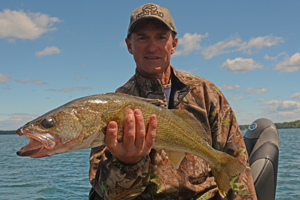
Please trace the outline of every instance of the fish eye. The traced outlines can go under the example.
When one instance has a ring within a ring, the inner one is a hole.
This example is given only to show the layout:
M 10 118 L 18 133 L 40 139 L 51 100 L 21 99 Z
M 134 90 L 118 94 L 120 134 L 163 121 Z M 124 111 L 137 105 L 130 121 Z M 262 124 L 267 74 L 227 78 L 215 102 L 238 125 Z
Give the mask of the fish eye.
M 49 128 L 53 127 L 55 123 L 54 119 L 50 118 L 45 118 L 42 122 L 42 126 L 45 128 Z

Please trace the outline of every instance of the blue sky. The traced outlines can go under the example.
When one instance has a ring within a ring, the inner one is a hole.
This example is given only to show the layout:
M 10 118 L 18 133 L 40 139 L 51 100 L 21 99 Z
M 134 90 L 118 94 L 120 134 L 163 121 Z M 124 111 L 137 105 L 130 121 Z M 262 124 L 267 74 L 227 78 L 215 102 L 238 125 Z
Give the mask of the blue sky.
M 80 97 L 101 93 L 112 92 L 127 81 L 135 71 L 135 64 L 131 54 L 129 54 L 124 42 L 131 12 L 141 5 L 152 2 L 146 1 L 39 1 L 35 0 L 25 1 L 17 0 L 13 1 L 1 1 L 0 9 L 0 130 L 10 130 L 15 129 L 32 119 L 67 102 Z M 225 95 L 236 114 L 239 124 L 249 124 L 257 118 L 265 117 L 270 119 L 274 122 L 294 121 L 300 119 L 300 40 L 299 13 L 300 1 L 234 1 L 182 1 L 151 1 L 168 8 L 171 13 L 178 31 L 179 44 L 176 53 L 171 57 L 171 62 L 177 70 L 185 71 L 212 81 Z

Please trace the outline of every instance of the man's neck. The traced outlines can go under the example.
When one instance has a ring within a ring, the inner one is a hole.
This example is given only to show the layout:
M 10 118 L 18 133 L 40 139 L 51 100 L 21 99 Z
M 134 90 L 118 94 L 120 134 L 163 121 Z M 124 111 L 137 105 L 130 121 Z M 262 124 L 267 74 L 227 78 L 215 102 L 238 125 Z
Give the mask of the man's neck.
M 171 75 L 171 67 L 168 67 L 164 72 L 157 74 L 152 74 L 146 73 L 142 71 L 138 68 L 137 69 L 138 73 L 143 77 L 147 79 L 157 79 L 161 81 L 162 85 L 166 85 L 169 84 Z

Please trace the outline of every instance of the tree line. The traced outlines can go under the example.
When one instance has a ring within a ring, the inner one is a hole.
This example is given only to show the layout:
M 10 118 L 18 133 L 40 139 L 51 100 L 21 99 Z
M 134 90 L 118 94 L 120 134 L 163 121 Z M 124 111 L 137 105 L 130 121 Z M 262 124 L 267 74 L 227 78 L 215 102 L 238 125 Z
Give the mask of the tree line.
M 300 120 L 295 120 L 297 121 L 288 122 L 278 123 L 274 123 L 274 125 L 275 125 L 277 129 L 293 128 L 300 128 Z M 239 125 L 240 129 L 243 130 L 247 130 L 249 126 L 250 125 Z
M 0 130 L 0 135 L 11 134 L 15 134 L 16 130 Z
M 298 120 L 291 122 L 275 123 L 274 123 L 277 128 L 277 129 L 292 128 L 300 128 L 300 120 Z M 15 134 L 16 131 L 14 130 L 0 130 L 0 135 L 11 134 Z M 240 129 L 243 130 L 247 130 L 249 126 L 250 125 L 239 125 Z

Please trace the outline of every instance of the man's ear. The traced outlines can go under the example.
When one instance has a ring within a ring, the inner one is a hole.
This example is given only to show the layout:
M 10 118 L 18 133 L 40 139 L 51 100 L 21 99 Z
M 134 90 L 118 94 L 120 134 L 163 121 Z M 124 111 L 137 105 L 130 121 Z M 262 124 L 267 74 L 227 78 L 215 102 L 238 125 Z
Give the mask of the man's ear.
M 130 39 L 126 38 L 125 40 L 127 47 L 128 50 L 130 54 L 133 54 L 132 48 L 132 44 Z
M 172 42 L 172 45 L 171 54 L 175 53 L 177 46 L 178 42 L 178 38 L 176 37 L 175 37 Z

